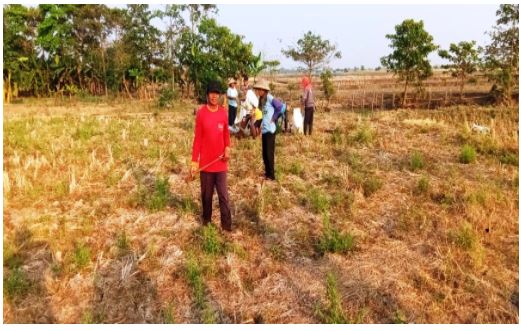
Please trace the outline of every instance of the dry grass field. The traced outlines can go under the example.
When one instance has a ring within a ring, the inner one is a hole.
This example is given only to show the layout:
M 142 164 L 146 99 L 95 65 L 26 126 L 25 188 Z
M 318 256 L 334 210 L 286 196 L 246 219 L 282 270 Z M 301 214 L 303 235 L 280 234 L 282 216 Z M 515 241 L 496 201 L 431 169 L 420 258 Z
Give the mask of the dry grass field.
M 442 107 L 434 110 L 352 111 L 338 106 L 330 112 L 316 112 L 313 137 L 279 133 L 276 146 L 277 181 L 260 187 L 258 177 L 263 172 L 260 139 L 234 139 L 228 180 L 236 229 L 232 235 L 222 233 L 219 227 L 200 228 L 198 216 L 200 208 L 198 180 L 187 184 L 183 179 L 189 162 L 194 125 L 193 104 L 177 103 L 172 110 L 157 112 L 150 103 L 95 99 L 88 101 L 30 100 L 4 106 L 3 315 L 5 323 L 452 323 L 519 323 L 518 108 L 464 106 Z M 490 127 L 489 134 L 472 131 L 473 123 Z M 219 214 L 215 197 L 214 224 L 219 225 Z

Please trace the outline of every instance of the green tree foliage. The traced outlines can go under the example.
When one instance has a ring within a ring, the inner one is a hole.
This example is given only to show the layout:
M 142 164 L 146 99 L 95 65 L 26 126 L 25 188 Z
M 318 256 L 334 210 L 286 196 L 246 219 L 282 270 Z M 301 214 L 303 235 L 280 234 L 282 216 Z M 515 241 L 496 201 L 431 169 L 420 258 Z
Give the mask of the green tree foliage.
M 42 54 L 42 59 L 45 63 L 50 74 L 51 81 L 50 88 L 57 92 L 62 92 L 65 85 L 74 85 L 74 73 L 77 69 L 77 62 L 78 60 L 75 46 L 74 30 L 73 21 L 77 7 L 74 5 L 39 5 L 42 20 L 38 26 L 38 35 L 36 41 L 39 53 Z
M 160 56 L 160 31 L 150 22 L 158 15 L 149 10 L 148 5 L 136 4 L 128 5 L 128 11 L 125 12 L 123 28 L 125 32 L 122 38 L 123 48 L 128 57 L 128 65 L 126 75 L 132 81 L 134 89 L 137 89 L 144 84 L 153 80 L 154 74 L 153 75 L 154 67 L 161 65 Z
M 395 34 L 387 34 L 385 37 L 391 41 L 390 47 L 393 50 L 391 54 L 381 58 L 381 64 L 390 71 L 397 75 L 400 81 L 405 81 L 402 104 L 404 106 L 407 96 L 407 89 L 410 84 L 414 84 L 419 89 L 421 89 L 422 81 L 432 75 L 432 68 L 428 59 L 428 55 L 438 47 L 433 44 L 433 38 L 424 28 L 423 21 L 417 22 L 411 19 L 406 19 L 400 24 L 395 26 Z
M 331 99 L 334 95 L 336 91 L 331 80 L 333 76 L 331 70 L 327 69 L 321 73 L 320 77 L 322 84 L 322 90 L 327 101 L 326 109 L 327 108 L 328 108 Z
M 43 78 L 38 76 L 43 74 L 35 69 L 38 67 L 35 49 L 35 40 L 37 33 L 36 29 L 40 18 L 38 10 L 25 7 L 21 5 L 14 4 L 12 5 L 5 5 L 3 13 L 3 33 L 4 38 L 3 43 L 4 65 L 4 85 L 6 101 L 9 102 L 13 94 L 16 96 L 19 92 L 31 92 L 38 95 L 39 87 Z
M 273 80 L 273 76 L 279 71 L 280 61 L 276 60 L 269 60 L 265 61 L 264 62 L 264 63 L 269 74 L 271 83 Z
M 289 47 L 281 52 L 285 55 L 285 56 L 294 60 L 294 61 L 304 63 L 306 72 L 310 77 L 313 71 L 326 64 L 333 58 L 341 58 L 341 52 L 336 50 L 336 46 L 332 44 L 329 40 L 324 40 L 320 35 L 308 31 L 302 38 L 297 41 L 297 47 Z
M 218 11 L 216 6 L 203 4 L 167 5 L 160 10 L 151 10 L 148 5 L 128 5 L 124 8 L 110 8 L 104 5 L 43 4 L 35 7 L 28 7 L 21 5 L 5 5 L 3 14 L 4 48 L 4 81 L 6 101 L 10 101 L 12 95 L 17 96 L 19 92 L 25 95 L 42 95 L 86 93 L 94 94 L 125 93 L 130 97 L 137 95 L 148 98 L 146 86 L 168 82 L 172 91 L 178 86 L 186 88 L 186 94 L 190 96 L 190 86 L 196 86 L 196 95 L 200 96 L 206 82 L 212 78 L 225 78 L 242 74 L 255 75 L 266 68 L 259 56 L 252 55 L 252 44 L 243 42 L 243 37 L 232 33 L 229 29 L 218 25 L 209 15 Z M 162 20 L 164 28 L 161 32 L 155 23 L 156 19 Z
M 479 52 L 477 48 L 475 48 L 477 42 L 473 41 L 469 42 L 463 41 L 457 44 L 451 43 L 449 49 L 450 50 L 439 50 L 438 55 L 442 58 L 449 60 L 451 64 L 441 66 L 444 68 L 449 70 L 453 77 L 458 77 L 460 88 L 460 98 L 463 98 L 463 91 L 465 83 L 467 80 L 469 75 L 473 73 L 477 70 L 479 63 Z
M 175 90 L 176 76 L 176 63 L 178 62 L 177 45 L 182 30 L 186 25 L 182 15 L 183 5 L 170 4 L 172 5 L 166 5 L 164 11 L 158 14 L 160 18 L 164 21 L 166 28 L 164 35 L 164 40 L 165 38 L 163 53 L 165 57 L 164 69 L 171 74 L 171 87 L 172 91 Z
M 192 35 L 191 31 L 186 28 L 183 32 L 181 38 L 180 63 L 188 68 L 190 82 L 195 86 L 197 96 L 201 102 L 205 101 L 205 87 L 207 82 L 212 79 L 223 81 L 228 77 L 237 77 L 240 75 L 248 73 L 255 59 L 252 52 L 252 44 L 243 42 L 243 36 L 237 35 L 231 32 L 229 28 L 218 25 L 215 19 L 204 18 L 201 21 L 196 35 Z
M 254 76 L 254 80 L 258 74 L 267 68 L 267 65 L 263 62 L 261 53 L 258 54 L 253 56 L 251 61 L 248 66 L 248 71 L 249 75 Z
M 489 34 L 491 39 L 491 44 L 486 46 L 484 50 L 484 57 L 485 67 L 488 73 L 490 79 L 494 84 L 492 91 L 496 99 L 499 103 L 510 104 L 512 101 L 512 95 L 515 90 L 519 88 L 519 4 L 502 4 L 496 14 L 498 17 L 497 24 Z

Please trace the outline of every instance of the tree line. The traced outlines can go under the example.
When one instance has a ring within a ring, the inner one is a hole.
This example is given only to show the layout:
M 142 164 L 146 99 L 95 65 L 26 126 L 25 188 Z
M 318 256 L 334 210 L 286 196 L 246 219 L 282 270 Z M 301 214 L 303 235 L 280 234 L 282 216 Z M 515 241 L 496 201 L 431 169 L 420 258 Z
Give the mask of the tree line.
M 385 35 L 391 42 L 392 53 L 381 58 L 381 64 L 390 71 L 397 75 L 399 80 L 404 82 L 404 89 L 402 103 L 406 103 L 408 86 L 415 86 L 418 93 L 423 91 L 423 81 L 432 75 L 432 67 L 428 59 L 428 55 L 437 50 L 440 57 L 448 60 L 449 64 L 441 67 L 449 70 L 453 76 L 458 78 L 461 98 L 463 94 L 463 88 L 468 79 L 470 74 L 478 70 L 485 72 L 493 84 L 492 94 L 498 103 L 511 103 L 513 92 L 519 88 L 518 64 L 519 60 L 519 4 L 502 4 L 496 13 L 497 20 L 493 30 L 488 32 L 492 43 L 483 47 L 477 46 L 475 41 L 462 41 L 458 43 L 452 43 L 448 49 L 441 49 L 433 43 L 433 38 L 424 28 L 423 21 L 405 20 L 394 28 L 396 33 Z
M 271 78 L 281 62 L 275 61 L 262 61 L 261 54 L 254 54 L 252 45 L 226 27 L 220 26 L 212 16 L 217 13 L 216 5 L 167 5 L 161 10 L 151 10 L 148 5 L 136 4 L 120 8 L 110 8 L 104 5 L 42 5 L 27 7 L 20 5 L 4 5 L 4 84 L 7 100 L 13 95 L 46 96 L 65 93 L 69 94 L 86 93 L 97 95 L 123 93 L 131 97 L 151 84 L 167 85 L 167 92 L 204 98 L 204 84 L 212 78 L 224 81 L 226 77 L 255 76 L 267 68 Z M 401 102 L 406 103 L 408 93 L 412 87 L 418 94 L 423 92 L 423 81 L 434 74 L 427 56 L 436 50 L 439 56 L 450 61 L 445 67 L 459 80 L 461 97 L 469 75 L 478 70 L 485 72 L 493 83 L 492 94 L 499 103 L 510 103 L 519 85 L 518 67 L 519 57 L 519 4 L 503 4 L 497 11 L 497 24 L 489 33 L 491 44 L 477 47 L 475 40 L 453 43 L 445 50 L 434 44 L 433 38 L 424 28 L 423 21 L 406 20 L 395 26 L 395 33 L 386 35 L 390 42 L 391 53 L 381 58 L 381 64 L 405 84 Z M 305 66 L 300 69 L 311 76 L 318 68 L 326 67 L 330 59 L 342 57 L 334 44 L 309 30 L 294 45 L 281 50 L 282 54 Z M 334 92 L 329 69 L 321 77 L 328 100 Z M 155 19 L 161 20 L 165 28 L 161 31 L 151 22 Z
M 205 82 L 211 79 L 258 73 L 263 68 L 260 54 L 253 54 L 252 45 L 226 27 L 219 25 L 211 15 L 218 12 L 215 5 L 188 4 L 184 5 L 167 5 L 161 10 L 152 10 L 146 4 L 134 4 L 121 8 L 111 8 L 105 5 L 89 4 L 42 4 L 32 8 L 16 4 L 3 6 L 4 66 L 3 70 L 7 101 L 14 95 L 47 96 L 59 94 L 87 93 L 97 95 L 107 95 L 111 93 L 123 93 L 131 97 L 138 92 L 146 91 L 145 87 L 150 84 L 168 84 L 170 90 L 180 93 L 200 95 Z M 162 21 L 164 28 L 162 32 L 152 22 L 157 19 Z

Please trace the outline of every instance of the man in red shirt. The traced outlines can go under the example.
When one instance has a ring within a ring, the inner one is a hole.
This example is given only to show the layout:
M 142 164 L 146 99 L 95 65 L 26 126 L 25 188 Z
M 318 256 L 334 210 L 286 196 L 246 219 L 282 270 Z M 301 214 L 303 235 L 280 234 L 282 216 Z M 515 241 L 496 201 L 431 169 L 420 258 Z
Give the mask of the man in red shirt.
M 230 208 L 227 186 L 227 176 L 228 166 L 227 162 L 230 154 L 230 139 L 228 125 L 228 115 L 226 110 L 221 106 L 218 103 L 221 92 L 221 86 L 219 82 L 215 81 L 209 81 L 207 88 L 207 104 L 200 107 L 196 116 L 195 134 L 193 142 L 191 175 L 193 175 L 200 168 L 201 195 L 203 211 L 202 220 L 204 226 L 211 222 L 213 193 L 215 187 L 217 190 L 221 216 L 221 227 L 227 231 L 231 231 L 232 222 Z

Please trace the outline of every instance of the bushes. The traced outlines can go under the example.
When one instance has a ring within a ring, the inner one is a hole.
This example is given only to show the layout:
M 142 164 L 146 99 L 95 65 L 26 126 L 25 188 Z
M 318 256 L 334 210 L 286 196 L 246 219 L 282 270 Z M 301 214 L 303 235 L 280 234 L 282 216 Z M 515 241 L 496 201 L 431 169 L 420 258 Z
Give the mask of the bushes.
M 328 196 L 319 190 L 319 189 L 314 188 L 309 191 L 308 192 L 306 199 L 308 204 L 314 212 L 318 213 L 325 212 L 329 209 L 329 201 Z
M 476 151 L 473 146 L 468 145 L 464 145 L 461 150 L 459 157 L 460 162 L 465 164 L 469 164 L 475 161 L 476 157 Z
M 74 250 L 73 255 L 73 260 L 76 265 L 78 268 L 82 268 L 86 266 L 90 261 L 91 256 L 90 249 L 85 245 L 81 243 L 77 244 Z
M 143 183 L 138 184 L 138 188 L 135 196 L 134 201 L 136 205 L 141 207 L 145 207 L 151 211 L 159 211 L 164 209 L 168 204 L 172 202 L 172 197 L 170 191 L 170 186 L 168 180 L 168 178 L 158 177 L 151 185 L 147 185 Z
M 216 227 L 212 224 L 207 225 L 202 228 L 202 247 L 203 251 L 209 254 L 218 254 L 224 251 L 224 245 L 219 237 Z
M 4 294 L 8 299 L 12 299 L 23 296 L 28 293 L 31 287 L 31 284 L 26 274 L 23 269 L 17 267 L 13 271 L 6 272 L 6 276 L 4 276 L 4 280 L 3 285 Z
M 415 151 L 411 154 L 410 159 L 409 166 L 411 171 L 415 171 L 419 169 L 423 169 L 424 165 L 424 161 L 422 153 L 418 151 Z
M 335 128 L 332 132 L 331 140 L 332 144 L 337 145 L 341 145 L 343 140 L 342 137 L 342 132 L 339 128 Z
M 160 90 L 159 94 L 158 103 L 158 107 L 163 108 L 172 108 L 173 104 L 173 101 L 177 99 L 178 98 L 177 93 L 176 91 L 172 90 L 172 88 L 170 87 L 165 87 Z
M 323 307 L 318 309 L 317 314 L 320 319 L 323 323 L 332 324 L 345 324 L 349 322 L 347 318 L 345 317 L 340 296 L 338 292 L 338 289 L 336 277 L 330 272 L 326 275 L 326 295 L 327 303 Z
M 415 193 L 422 194 L 427 193 L 429 190 L 430 185 L 428 177 L 422 176 L 418 181 L 418 182 L 415 189 Z
M 474 248 L 477 242 L 477 237 L 475 231 L 471 228 L 469 224 L 464 224 L 457 230 L 449 233 L 449 237 L 453 243 L 462 248 L 466 250 L 470 250 Z
M 367 178 L 366 178 L 362 185 L 363 191 L 365 197 L 369 197 L 381 188 L 383 184 L 381 180 L 377 177 L 375 176 L 371 176 Z
M 186 279 L 188 283 L 192 290 L 192 294 L 194 297 L 194 302 L 200 316 L 200 320 L 204 323 L 208 324 L 211 323 L 215 323 L 217 319 L 216 315 L 209 303 L 206 294 L 206 286 L 204 280 L 203 274 L 203 270 L 198 261 L 195 257 L 190 257 L 187 261 L 185 267 L 185 273 Z
M 355 246 L 355 241 L 353 236 L 349 233 L 344 234 L 330 224 L 329 216 L 324 215 L 322 236 L 320 238 L 317 244 L 317 251 L 322 255 L 327 252 L 338 253 L 346 253 L 353 250 Z
M 519 162 L 518 161 L 518 157 L 516 154 L 509 152 L 505 152 L 501 155 L 500 155 L 499 159 L 502 164 L 507 164 L 511 165 L 518 166 Z
M 369 125 L 365 124 L 361 126 L 360 126 L 355 133 L 352 139 L 356 142 L 360 144 L 366 145 L 370 145 L 374 141 L 375 135 L 374 131 Z

